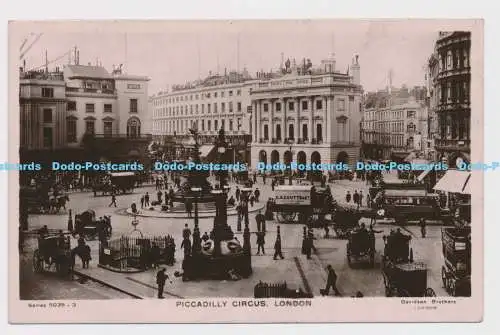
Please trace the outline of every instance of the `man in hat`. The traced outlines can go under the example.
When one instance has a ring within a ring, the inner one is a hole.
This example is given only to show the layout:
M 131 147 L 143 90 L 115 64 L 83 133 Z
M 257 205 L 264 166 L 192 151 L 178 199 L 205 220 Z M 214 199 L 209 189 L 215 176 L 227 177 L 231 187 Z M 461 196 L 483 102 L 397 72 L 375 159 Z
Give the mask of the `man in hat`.
M 259 211 L 255 218 L 257 226 L 257 231 L 265 231 L 265 217 L 260 210 Z
M 171 282 L 169 277 L 167 273 L 166 275 L 166 270 L 164 267 L 157 272 L 156 278 L 156 282 L 158 286 L 158 299 L 164 299 L 163 295 L 165 283 L 168 278 L 171 284 L 173 283 Z
M 281 259 L 285 259 L 284 258 L 282 254 L 281 236 L 280 231 L 280 226 L 277 226 L 277 236 L 274 247 L 275 251 L 273 258 L 275 261 L 279 256 Z
M 326 286 L 324 290 L 325 295 L 329 295 L 330 289 L 334 289 L 335 295 L 339 296 L 340 294 L 336 286 L 337 276 L 332 266 L 328 265 L 326 268 L 328 274 Z

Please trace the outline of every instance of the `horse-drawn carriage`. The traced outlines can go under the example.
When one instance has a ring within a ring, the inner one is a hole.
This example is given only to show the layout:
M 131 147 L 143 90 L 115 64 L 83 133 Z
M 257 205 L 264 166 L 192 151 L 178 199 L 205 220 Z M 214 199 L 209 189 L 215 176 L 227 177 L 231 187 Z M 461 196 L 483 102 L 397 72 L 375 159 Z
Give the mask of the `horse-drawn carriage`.
M 274 198 L 269 203 L 269 210 L 276 213 L 277 220 L 281 223 L 294 223 L 297 216 L 305 221 L 306 217 L 312 219 L 313 223 L 325 224 L 325 215 L 332 214 L 336 204 L 333 198 L 329 187 L 318 187 L 311 185 L 280 185 L 275 188 Z
M 101 235 L 107 238 L 111 236 L 112 229 L 111 222 L 111 218 L 108 216 L 104 216 L 102 220 L 96 220 L 96 215 L 94 210 L 88 210 L 80 214 L 75 215 L 75 226 L 74 233 L 75 233 L 85 238 L 90 240 L 95 239 Z
M 465 296 L 467 297 L 471 295 L 471 243 L 470 239 L 471 227 L 449 227 L 442 229 L 442 250 L 445 262 L 442 268 L 442 279 L 443 285 L 448 293 L 453 296 Z
M 385 289 L 385 296 L 390 297 L 396 296 L 399 297 L 431 297 L 436 295 L 432 288 L 427 287 L 427 266 L 423 262 L 413 262 L 413 251 L 410 246 L 411 236 L 402 234 L 399 230 L 392 233 L 388 236 L 384 236 L 385 245 L 382 266 L 382 271 Z
M 66 204 L 69 200 L 68 195 L 63 192 L 57 191 L 49 191 L 48 189 L 40 187 L 20 187 L 20 200 L 25 208 L 27 208 L 30 213 L 58 213 L 62 208 L 66 209 Z
M 351 208 L 347 208 L 339 206 L 336 206 L 333 216 L 333 228 L 335 232 L 337 237 L 343 239 L 348 238 L 350 233 L 358 226 L 358 223 L 362 216 L 361 216 L 360 212 L 356 210 Z
M 101 195 L 114 194 L 120 193 L 124 194 L 133 192 L 134 189 L 139 179 L 139 177 L 133 172 L 116 172 L 108 174 L 92 185 L 92 189 L 94 193 L 94 196 L 97 196 L 100 191 Z
M 374 234 L 369 232 L 363 228 L 358 230 L 354 230 L 349 234 L 349 238 L 346 249 L 347 258 L 349 266 L 351 266 L 353 260 L 368 259 L 372 267 L 374 266 L 375 256 L 375 238 Z
M 44 234 L 38 237 L 38 248 L 34 251 L 33 258 L 33 267 L 35 272 L 40 273 L 46 271 L 50 271 L 53 265 L 55 265 L 55 272 L 63 276 L 70 275 L 73 262 L 73 257 L 72 255 L 69 237 L 59 233 L 47 233 L 49 234 Z

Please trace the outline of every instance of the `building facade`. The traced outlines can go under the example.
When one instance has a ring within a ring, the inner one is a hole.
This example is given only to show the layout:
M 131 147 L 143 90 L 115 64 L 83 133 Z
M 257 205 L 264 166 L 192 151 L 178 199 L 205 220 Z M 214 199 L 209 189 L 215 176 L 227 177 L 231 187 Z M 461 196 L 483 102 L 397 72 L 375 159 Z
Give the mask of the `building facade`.
M 392 160 L 399 161 L 403 160 L 412 152 L 424 153 L 428 151 L 430 146 L 428 140 L 428 109 L 424 102 L 417 102 L 414 98 L 410 98 L 407 103 L 396 105 L 389 104 L 388 106 L 379 108 L 369 108 L 365 109 L 362 123 L 362 136 L 364 157 L 379 160 Z
M 110 74 L 102 66 L 82 65 L 76 64 L 67 64 L 62 71 L 49 72 L 48 69 L 41 71 L 20 72 L 20 147 L 22 160 L 83 160 L 101 159 L 119 160 L 127 158 L 128 153 L 138 156 L 144 155 L 151 138 L 147 124 L 148 111 L 147 106 L 148 88 L 148 77 L 129 76 L 122 73 L 120 69 L 116 69 Z
M 435 116 L 437 123 L 434 136 L 435 148 L 440 159 L 445 159 L 452 168 L 458 159 L 470 162 L 470 128 L 471 120 L 470 97 L 470 83 L 471 79 L 470 54 L 471 32 L 441 32 L 436 42 L 435 51 L 429 61 L 429 78 L 431 115 Z
M 335 70 L 335 61 L 333 57 L 323 61 L 321 68 L 313 69 L 310 61 L 304 61 L 302 66 L 291 65 L 288 59 L 279 76 L 270 76 L 254 83 L 251 88 L 252 112 L 252 143 L 251 166 L 256 167 L 259 162 L 268 163 L 288 163 L 295 160 L 298 164 L 313 163 L 328 163 L 339 162 L 354 164 L 359 159 L 360 141 L 360 127 L 362 104 L 362 88 L 360 84 L 360 67 L 357 55 L 353 60 L 349 73 L 341 73 Z
M 57 68 L 55 72 L 36 71 L 32 72 L 20 72 L 20 89 L 19 93 L 20 105 L 20 148 L 21 152 L 36 151 L 40 151 L 42 155 L 45 151 L 62 149 L 66 147 L 66 140 L 67 128 L 66 119 L 67 115 L 66 104 L 65 84 L 63 74 Z
M 250 99 L 250 84 L 252 80 L 248 72 L 244 71 L 242 73 L 230 72 L 223 75 L 210 75 L 206 79 L 183 85 L 174 85 L 170 91 L 157 93 L 151 97 L 149 102 L 152 116 L 152 133 L 156 142 L 178 145 L 179 156 L 182 156 L 182 147 L 190 139 L 189 129 L 197 129 L 200 135 L 199 139 L 202 144 L 201 153 L 202 158 L 208 158 L 214 148 L 213 144 L 220 129 L 224 129 L 230 148 L 233 152 L 233 160 L 248 161 L 249 156 L 251 104 Z M 173 136 L 176 141 L 171 141 Z M 168 147 L 166 151 L 172 151 Z

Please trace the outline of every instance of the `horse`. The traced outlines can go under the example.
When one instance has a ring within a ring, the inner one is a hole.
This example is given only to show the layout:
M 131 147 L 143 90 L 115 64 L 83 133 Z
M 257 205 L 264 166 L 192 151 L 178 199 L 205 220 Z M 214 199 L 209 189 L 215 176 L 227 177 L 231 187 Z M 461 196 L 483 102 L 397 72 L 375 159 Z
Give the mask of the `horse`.
M 68 195 L 64 195 L 56 198 L 52 198 L 50 201 L 50 205 L 49 210 L 50 212 L 57 213 L 59 212 L 61 208 L 65 208 L 63 209 L 66 210 L 66 202 L 70 201 Z
M 75 264 L 75 260 L 76 256 L 79 256 L 82 262 L 82 267 L 84 268 L 88 268 L 89 262 L 91 259 L 91 251 L 89 246 L 85 244 L 79 244 L 79 245 L 72 249 L 71 252 L 72 266 L 73 264 L 73 268 Z
M 112 192 L 114 187 L 112 186 L 114 185 L 101 183 L 99 184 L 94 184 L 92 188 L 95 197 L 96 195 L 97 197 L 97 192 L 102 192 L 102 194 L 103 196 L 107 194 Z

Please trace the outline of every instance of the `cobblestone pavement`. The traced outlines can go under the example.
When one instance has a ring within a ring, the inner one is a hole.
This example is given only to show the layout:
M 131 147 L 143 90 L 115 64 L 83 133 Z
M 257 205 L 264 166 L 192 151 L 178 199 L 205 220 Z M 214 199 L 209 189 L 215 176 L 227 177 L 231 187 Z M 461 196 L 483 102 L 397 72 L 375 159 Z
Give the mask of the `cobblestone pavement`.
M 220 296 L 246 297 L 253 296 L 253 287 L 260 281 L 274 282 L 285 281 L 292 287 L 310 288 L 314 295 L 319 295 L 319 289 L 324 287 L 326 278 L 325 266 L 330 263 L 336 270 L 338 277 L 338 289 L 347 297 L 360 290 L 365 296 L 384 296 L 384 286 L 380 268 L 380 253 L 383 249 L 383 241 L 381 235 L 388 232 L 393 226 L 383 222 L 377 224 L 377 229 L 385 231 L 377 236 L 377 250 L 376 265 L 373 269 L 361 266 L 350 268 L 346 259 L 346 241 L 333 238 L 324 238 L 322 229 L 315 229 L 317 254 L 309 261 L 301 254 L 302 236 L 302 226 L 297 224 L 281 224 L 282 243 L 285 260 L 273 260 L 272 255 L 277 223 L 267 221 L 266 247 L 267 255 L 251 257 L 254 273 L 250 278 L 234 282 L 218 281 L 183 282 L 178 278 L 173 278 L 172 283 L 166 286 L 166 298 L 185 297 Z M 130 223 L 132 218 L 123 214 L 125 209 L 133 202 L 139 203 L 139 197 L 147 191 L 152 195 L 156 193 L 153 187 L 138 188 L 134 194 L 117 196 L 118 207 L 109 207 L 110 197 L 94 197 L 92 193 L 75 193 L 70 196 L 69 208 L 73 209 L 74 214 L 90 208 L 95 210 L 97 216 L 112 215 L 113 238 L 130 233 L 133 228 Z M 118 274 L 97 267 L 97 242 L 90 242 L 93 254 L 93 259 L 89 270 L 83 270 L 78 263 L 76 269 L 116 287 L 144 298 L 153 298 L 157 294 L 153 271 L 134 274 Z M 415 260 L 425 262 L 429 265 L 428 286 L 433 288 L 438 295 L 447 295 L 441 285 L 440 273 L 443 262 L 441 255 L 440 226 L 429 226 L 427 239 L 419 238 L 419 228 L 410 226 L 405 229 L 414 236 L 412 242 Z M 194 219 L 180 218 L 176 219 L 168 218 L 140 217 L 138 229 L 149 235 L 164 235 L 169 234 L 175 238 L 177 246 L 175 266 L 166 268 L 170 275 L 181 268 L 183 253 L 180 249 L 182 230 L 186 222 L 192 228 Z M 64 290 L 66 284 L 47 276 L 46 283 L 38 288 L 39 295 L 55 298 L 61 296 L 59 291 L 68 293 L 68 298 L 100 299 L 99 295 L 107 296 L 104 289 L 96 284 L 92 291 L 96 294 Z M 30 215 L 30 229 L 37 229 L 45 224 L 54 229 L 67 229 L 67 213 L 59 215 Z M 364 195 L 368 193 L 368 185 L 362 181 L 343 181 L 330 184 L 334 198 L 343 204 L 346 191 L 363 190 Z M 261 201 L 266 201 L 271 194 L 270 179 L 264 186 L 260 177 L 256 186 L 261 190 Z M 212 229 L 213 218 L 201 218 L 199 221 L 201 234 Z M 236 231 L 236 216 L 231 216 L 228 220 L 239 240 L 243 239 Z M 255 213 L 250 213 L 250 232 L 256 232 Z M 254 254 L 256 250 L 255 242 L 256 237 L 252 234 L 251 239 Z M 22 262 L 32 262 L 22 258 Z M 33 290 L 27 287 L 27 291 Z

